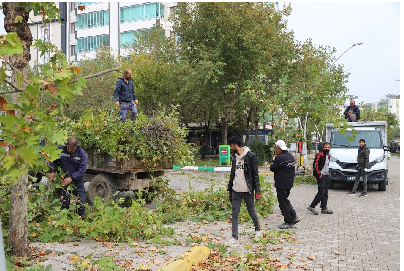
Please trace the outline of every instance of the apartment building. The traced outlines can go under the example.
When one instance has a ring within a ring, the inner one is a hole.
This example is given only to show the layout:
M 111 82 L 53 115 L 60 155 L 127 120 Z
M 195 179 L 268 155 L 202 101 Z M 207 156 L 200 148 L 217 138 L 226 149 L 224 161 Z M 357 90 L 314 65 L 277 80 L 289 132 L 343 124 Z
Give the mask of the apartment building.
M 96 49 L 102 46 L 107 46 L 117 55 L 124 56 L 130 53 L 125 47 L 134 41 L 134 32 L 145 29 L 149 29 L 156 25 L 160 25 L 165 31 L 165 35 L 169 36 L 172 30 L 172 26 L 166 19 L 176 6 L 176 2 L 165 3 L 159 2 L 61 2 L 58 3 L 61 14 L 61 21 L 43 25 L 40 16 L 31 13 L 32 22 L 30 26 L 34 39 L 41 39 L 46 41 L 50 41 L 58 47 L 66 55 L 69 62 L 79 62 L 84 59 L 91 59 L 95 57 Z M 41 64 L 47 61 L 49 54 L 41 57 L 37 51 L 33 49 L 32 54 L 31 66 L 37 63 Z
M 372 109 L 377 111 L 378 110 L 382 108 L 385 108 L 387 112 L 394 114 L 398 116 L 399 116 L 399 109 L 400 99 L 397 98 L 399 97 L 386 97 L 385 99 L 381 99 L 380 101 L 372 103 L 367 103 L 362 105 L 362 108 L 367 109 Z

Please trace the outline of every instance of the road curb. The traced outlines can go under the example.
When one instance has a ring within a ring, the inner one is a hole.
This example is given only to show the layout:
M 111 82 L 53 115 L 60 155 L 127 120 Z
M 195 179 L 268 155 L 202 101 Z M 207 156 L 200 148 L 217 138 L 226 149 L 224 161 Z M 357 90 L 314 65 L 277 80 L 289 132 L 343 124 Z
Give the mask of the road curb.
M 159 271 L 183 271 L 190 270 L 192 266 L 197 265 L 208 257 L 210 253 L 210 249 L 208 247 L 204 246 L 196 246 L 191 248 L 182 254 L 181 258 L 168 263 L 162 267 Z

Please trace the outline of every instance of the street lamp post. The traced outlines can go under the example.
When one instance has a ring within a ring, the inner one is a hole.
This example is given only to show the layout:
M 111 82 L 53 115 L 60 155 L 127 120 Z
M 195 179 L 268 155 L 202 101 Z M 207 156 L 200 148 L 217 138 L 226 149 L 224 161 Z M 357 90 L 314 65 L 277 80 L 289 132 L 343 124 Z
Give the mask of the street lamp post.
M 326 71 L 328 71 L 341 57 L 352 48 L 356 46 L 362 45 L 364 43 L 362 42 L 358 43 L 355 43 L 341 54 L 327 69 Z

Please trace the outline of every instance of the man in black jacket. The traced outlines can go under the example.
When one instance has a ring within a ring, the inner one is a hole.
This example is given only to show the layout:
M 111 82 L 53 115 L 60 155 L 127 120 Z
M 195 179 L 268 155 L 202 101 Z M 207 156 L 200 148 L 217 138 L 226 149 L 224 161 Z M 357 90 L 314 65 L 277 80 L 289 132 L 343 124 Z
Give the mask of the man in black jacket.
M 301 220 L 297 217 L 296 213 L 288 199 L 290 191 L 293 186 L 295 173 L 295 159 L 293 155 L 288 152 L 285 142 L 282 140 L 278 140 L 275 144 L 275 150 L 277 154 L 273 162 L 270 166 L 270 170 L 274 172 L 275 186 L 280 209 L 282 214 L 284 217 L 284 223 L 278 226 L 281 229 L 289 229 L 294 227 L 292 226 Z
M 357 163 L 357 172 L 354 186 L 351 192 L 349 192 L 349 195 L 356 195 L 356 190 L 358 187 L 360 179 L 361 176 L 363 180 L 363 190 L 361 194 L 358 196 L 368 196 L 367 191 L 367 172 L 366 172 L 369 168 L 369 158 L 370 150 L 366 143 L 365 139 L 361 139 L 360 138 L 359 143 L 360 146 L 358 150 Z
M 138 100 L 134 92 L 134 88 L 133 83 L 131 77 L 132 73 L 130 69 L 125 69 L 123 77 L 118 78 L 115 88 L 114 93 L 115 104 L 120 107 L 121 122 L 125 122 L 127 115 L 128 110 L 131 111 L 131 120 L 134 121 L 137 115 L 137 108 Z
M 253 221 L 255 229 L 255 240 L 258 241 L 262 236 L 258 219 L 254 205 L 254 195 L 257 200 L 261 198 L 257 161 L 256 154 L 250 151 L 248 147 L 243 147 L 242 139 L 238 136 L 234 136 L 227 140 L 233 153 L 232 158 L 232 165 L 228 187 L 229 195 L 232 205 L 232 237 L 228 240 L 228 245 L 238 245 L 238 217 L 242 200 L 244 200 L 249 214 Z
M 326 142 L 323 145 L 323 151 L 317 154 L 313 163 L 313 175 L 317 178 L 318 192 L 312 202 L 307 209 L 315 215 L 319 215 L 315 208 L 321 201 L 321 214 L 332 214 L 334 211 L 327 209 L 328 196 L 329 182 L 329 167 L 330 157 L 329 153 L 330 149 L 330 143 Z

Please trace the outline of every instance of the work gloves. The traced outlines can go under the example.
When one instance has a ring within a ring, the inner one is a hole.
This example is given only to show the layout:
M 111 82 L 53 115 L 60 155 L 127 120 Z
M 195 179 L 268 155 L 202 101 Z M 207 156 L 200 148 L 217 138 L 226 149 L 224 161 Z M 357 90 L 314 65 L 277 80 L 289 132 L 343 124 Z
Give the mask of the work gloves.
M 132 105 L 137 105 L 138 104 L 138 100 L 137 99 L 131 102 Z M 115 104 L 118 108 L 120 105 L 120 103 L 119 102 L 115 102 Z

